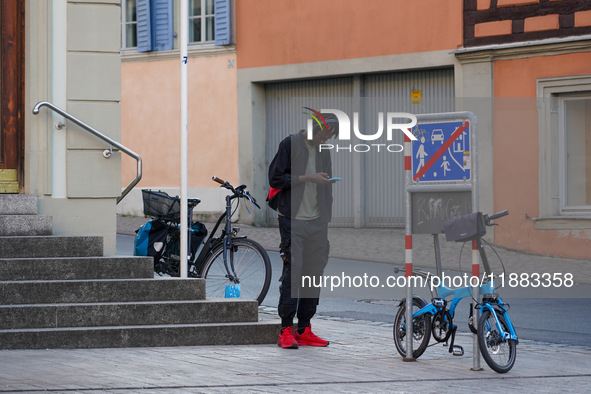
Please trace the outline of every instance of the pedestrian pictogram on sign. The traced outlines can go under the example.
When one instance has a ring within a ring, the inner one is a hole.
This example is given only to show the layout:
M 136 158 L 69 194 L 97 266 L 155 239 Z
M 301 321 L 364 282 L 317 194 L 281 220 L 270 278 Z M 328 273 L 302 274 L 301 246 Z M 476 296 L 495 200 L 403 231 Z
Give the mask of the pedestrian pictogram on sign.
M 411 130 L 418 140 L 412 142 L 412 178 L 413 182 L 460 181 L 468 181 L 471 177 L 470 139 L 469 122 L 465 121 L 457 121 L 455 122 L 418 124 Z

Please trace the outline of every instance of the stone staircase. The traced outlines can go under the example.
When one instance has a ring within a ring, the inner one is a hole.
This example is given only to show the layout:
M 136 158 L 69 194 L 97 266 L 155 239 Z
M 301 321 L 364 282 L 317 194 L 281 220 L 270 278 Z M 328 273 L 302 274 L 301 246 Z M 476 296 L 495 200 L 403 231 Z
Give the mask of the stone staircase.
M 29 195 L 0 195 L 0 349 L 91 348 L 217 345 L 276 343 L 279 327 L 276 322 L 259 322 L 257 301 L 232 300 L 205 300 L 205 280 L 172 278 L 154 279 L 152 258 L 139 257 L 103 257 L 103 241 L 101 237 L 85 236 L 53 236 L 51 217 L 37 215 L 37 197 Z

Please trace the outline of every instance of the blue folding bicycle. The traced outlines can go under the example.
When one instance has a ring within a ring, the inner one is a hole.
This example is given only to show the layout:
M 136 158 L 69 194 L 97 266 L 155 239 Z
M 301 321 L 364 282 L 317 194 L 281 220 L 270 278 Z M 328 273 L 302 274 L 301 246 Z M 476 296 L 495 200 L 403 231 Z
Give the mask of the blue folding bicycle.
M 516 355 L 517 335 L 508 314 L 509 305 L 503 302 L 496 291 L 492 272 L 483 245 L 482 237 L 486 232 L 486 226 L 493 225 L 492 221 L 509 214 L 506 210 L 489 216 L 477 213 L 458 218 L 460 222 L 469 216 L 472 222 L 483 224 L 474 237 L 485 271 L 485 276 L 479 280 L 480 284 L 478 297 L 481 301 L 475 300 L 475 305 L 471 304 L 469 320 L 468 324 L 471 331 L 477 335 L 480 352 L 490 368 L 499 373 L 506 373 L 514 366 Z M 463 347 L 454 344 L 455 335 L 457 328 L 453 323 L 456 308 L 461 299 L 469 297 L 473 298 L 473 287 L 462 287 L 454 289 L 444 286 L 441 279 L 432 294 L 432 301 L 428 303 L 420 297 L 413 297 L 412 315 L 413 319 L 412 337 L 413 358 L 419 358 L 429 345 L 431 334 L 438 344 L 444 341 L 447 345 L 449 338 L 449 352 L 455 355 L 464 355 Z M 394 341 L 399 354 L 406 358 L 406 300 L 402 299 L 395 317 L 393 331 Z M 428 284 L 435 278 L 431 273 L 413 269 L 413 275 L 425 279 Z M 481 311 L 477 326 L 474 326 L 474 308 Z M 445 228 L 446 236 L 450 240 L 448 229 Z M 454 239 L 459 242 L 466 239 Z

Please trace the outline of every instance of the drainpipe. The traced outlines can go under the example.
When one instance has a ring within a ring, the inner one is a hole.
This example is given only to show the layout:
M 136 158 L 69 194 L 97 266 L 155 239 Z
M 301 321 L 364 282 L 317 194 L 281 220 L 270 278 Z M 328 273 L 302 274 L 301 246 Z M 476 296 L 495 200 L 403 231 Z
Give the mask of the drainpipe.
M 52 19 L 51 17 L 52 28 L 51 89 L 52 103 L 61 108 L 67 109 L 67 0 L 52 0 L 51 11 Z M 66 123 L 65 119 L 53 111 L 52 120 L 52 168 L 51 172 L 52 180 L 52 198 L 67 198 L 66 179 L 66 156 L 67 144 Z

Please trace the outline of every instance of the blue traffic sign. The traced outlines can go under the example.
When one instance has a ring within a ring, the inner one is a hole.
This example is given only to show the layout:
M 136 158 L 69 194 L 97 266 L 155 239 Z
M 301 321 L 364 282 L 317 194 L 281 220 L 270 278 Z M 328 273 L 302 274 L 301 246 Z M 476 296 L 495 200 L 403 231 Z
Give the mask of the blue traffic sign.
M 412 131 L 417 140 L 412 142 L 412 173 L 414 182 L 466 181 L 470 180 L 471 168 L 469 123 L 460 121 L 452 122 L 417 124 Z

